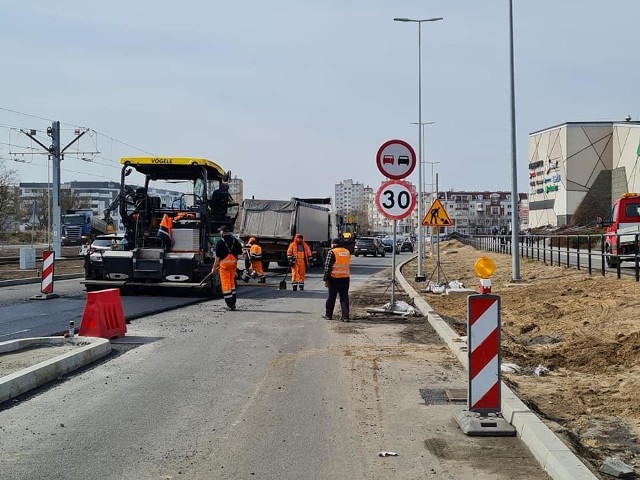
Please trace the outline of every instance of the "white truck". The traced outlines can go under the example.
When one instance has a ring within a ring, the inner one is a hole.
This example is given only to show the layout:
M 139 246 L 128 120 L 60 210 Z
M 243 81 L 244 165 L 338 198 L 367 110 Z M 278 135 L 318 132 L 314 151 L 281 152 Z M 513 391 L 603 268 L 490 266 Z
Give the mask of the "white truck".
M 280 266 L 288 266 L 286 253 L 288 246 L 296 234 L 302 234 L 305 242 L 309 245 L 312 251 L 314 265 L 321 266 L 331 242 L 333 232 L 335 236 L 335 222 L 332 222 L 332 216 L 329 198 L 313 199 L 292 198 L 291 200 L 264 200 L 248 199 L 243 201 L 241 211 L 241 222 L 238 235 L 246 242 L 250 237 L 255 237 L 262 248 L 263 267 L 268 268 L 270 262 L 275 262 Z

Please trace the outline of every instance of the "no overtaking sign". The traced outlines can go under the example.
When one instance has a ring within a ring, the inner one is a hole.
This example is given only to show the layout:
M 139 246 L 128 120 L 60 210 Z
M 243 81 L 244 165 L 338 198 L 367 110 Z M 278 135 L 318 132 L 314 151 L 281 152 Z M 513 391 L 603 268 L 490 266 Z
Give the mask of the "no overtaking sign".
M 416 157 L 415 152 L 411 145 L 404 141 L 395 139 L 385 142 L 379 149 L 376 156 L 376 161 L 378 168 L 383 175 L 394 180 L 400 180 L 410 175 L 415 168 L 416 164 Z

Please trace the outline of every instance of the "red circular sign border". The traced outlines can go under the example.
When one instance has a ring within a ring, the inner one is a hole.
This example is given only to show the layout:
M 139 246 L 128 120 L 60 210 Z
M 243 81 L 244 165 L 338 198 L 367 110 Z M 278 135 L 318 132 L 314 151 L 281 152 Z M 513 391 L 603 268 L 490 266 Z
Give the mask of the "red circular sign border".
M 375 199 L 375 203 L 378 210 L 385 218 L 392 220 L 401 220 L 408 217 L 415 208 L 417 204 L 417 199 L 412 187 L 409 183 L 404 181 L 398 180 L 390 180 L 383 183 L 379 188 L 376 193 Z M 411 207 L 407 211 L 407 213 L 401 216 L 395 215 L 391 215 L 384 212 L 380 205 L 380 195 L 383 189 L 387 187 L 392 184 L 400 184 L 406 187 L 412 194 L 411 196 L 412 200 Z
M 379 148 L 376 155 L 376 163 L 379 170 L 385 177 L 390 178 L 396 180 L 400 180 L 410 175 L 414 170 L 418 161 L 414 150 L 412 146 L 407 142 L 399 139 L 393 139 L 395 140 L 390 140 L 382 144 Z M 401 175 L 391 175 L 387 172 L 385 170 L 382 163 L 382 151 L 388 146 L 395 143 L 400 144 L 407 148 L 411 154 L 413 159 L 412 166 L 405 174 Z

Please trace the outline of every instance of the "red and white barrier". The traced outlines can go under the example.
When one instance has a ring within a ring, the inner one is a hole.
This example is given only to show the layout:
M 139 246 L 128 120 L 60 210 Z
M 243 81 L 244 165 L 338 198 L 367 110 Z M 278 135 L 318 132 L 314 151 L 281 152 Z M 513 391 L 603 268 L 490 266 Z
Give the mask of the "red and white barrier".
M 501 411 L 501 401 L 500 384 L 501 380 L 500 367 L 500 297 L 496 295 L 481 294 L 477 295 L 471 295 L 467 298 L 469 370 L 468 401 L 468 408 L 469 412 L 486 413 L 497 413 Z
M 54 280 L 54 268 L 55 252 L 50 250 L 48 251 L 43 251 L 43 265 L 42 269 L 41 290 L 42 294 L 49 294 L 53 292 Z

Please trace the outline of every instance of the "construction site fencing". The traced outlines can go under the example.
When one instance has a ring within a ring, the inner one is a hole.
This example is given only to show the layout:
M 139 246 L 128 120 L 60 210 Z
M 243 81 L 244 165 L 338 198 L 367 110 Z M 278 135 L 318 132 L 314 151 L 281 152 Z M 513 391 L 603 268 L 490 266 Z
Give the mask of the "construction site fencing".
M 640 281 L 640 232 L 635 237 L 635 247 L 631 253 L 615 255 L 615 266 L 608 267 L 608 260 L 610 256 L 605 247 L 605 235 L 599 234 L 541 235 L 520 235 L 518 241 L 518 253 L 521 258 L 539 261 L 552 265 L 577 268 L 579 270 L 587 270 L 589 274 L 614 275 L 619 279 L 623 277 L 634 276 L 636 281 Z M 452 235 L 463 243 L 484 251 L 501 253 L 512 255 L 512 235 L 492 235 L 464 236 Z M 617 245 L 621 242 L 618 236 Z

